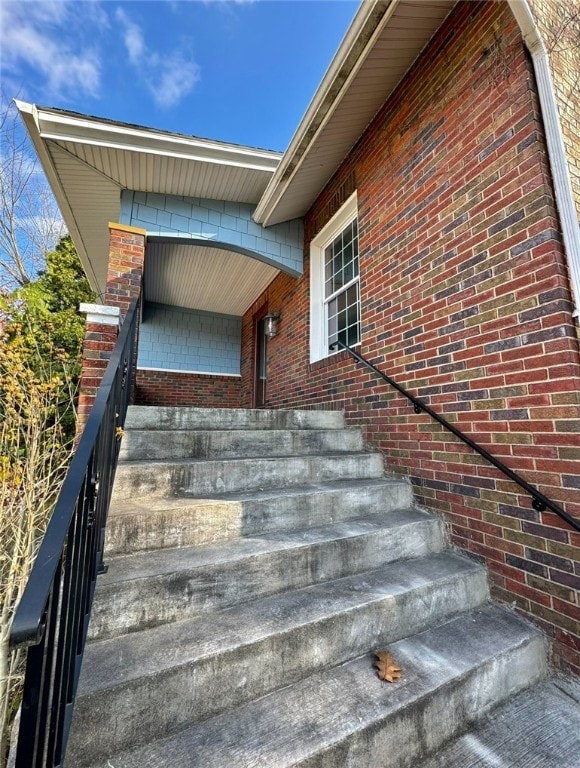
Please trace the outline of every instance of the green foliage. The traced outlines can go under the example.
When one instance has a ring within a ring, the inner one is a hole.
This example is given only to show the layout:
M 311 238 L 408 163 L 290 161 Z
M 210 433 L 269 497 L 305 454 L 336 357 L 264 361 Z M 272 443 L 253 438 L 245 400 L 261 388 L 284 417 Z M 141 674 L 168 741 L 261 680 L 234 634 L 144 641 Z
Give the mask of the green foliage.
M 72 445 L 70 439 L 74 422 L 74 389 L 67 373 L 67 354 L 53 345 L 50 357 L 46 360 L 32 352 L 35 340 L 22 299 L 9 297 L 4 300 L 4 326 L 0 334 L 0 765 L 4 765 L 11 723 L 20 701 L 25 653 L 22 648 L 11 653 L 9 641 L 14 612 L 21 598 L 42 537 L 49 519 L 70 459 Z M 50 343 L 45 337 L 44 344 L 47 350 Z
M 77 384 L 81 369 L 81 355 L 84 330 L 84 318 L 77 312 L 80 302 L 95 302 L 95 296 L 85 276 L 71 238 L 67 235 L 61 238 L 55 250 L 46 254 L 46 269 L 40 272 L 37 279 L 16 290 L 2 301 L 6 335 L 4 343 L 15 343 L 18 338 L 29 367 L 39 375 L 50 367 L 53 375 L 65 372 L 73 387 Z M 67 436 L 73 436 L 75 427 L 74 414 L 70 409 L 68 392 L 63 393 L 63 407 L 67 408 L 64 425 Z

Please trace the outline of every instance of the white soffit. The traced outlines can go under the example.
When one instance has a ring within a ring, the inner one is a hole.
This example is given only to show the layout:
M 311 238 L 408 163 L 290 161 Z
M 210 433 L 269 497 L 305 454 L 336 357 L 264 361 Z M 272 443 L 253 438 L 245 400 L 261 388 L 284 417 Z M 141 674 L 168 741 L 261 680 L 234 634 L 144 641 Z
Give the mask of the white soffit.
M 108 254 L 108 221 L 119 221 L 120 194 L 123 189 L 257 204 L 280 160 L 279 153 L 165 132 L 33 105 L 17 101 L 17 105 L 33 142 L 92 286 L 98 291 L 104 292 Z
M 382 106 L 395 89 L 458 0 L 365 0 L 362 4 L 259 204 L 255 215 L 256 221 L 268 226 L 304 215 Z
M 276 268 L 252 258 L 239 253 L 201 245 L 165 242 L 148 242 L 145 278 L 145 298 L 149 301 L 218 313 L 241 316 L 260 295 L 279 272 Z

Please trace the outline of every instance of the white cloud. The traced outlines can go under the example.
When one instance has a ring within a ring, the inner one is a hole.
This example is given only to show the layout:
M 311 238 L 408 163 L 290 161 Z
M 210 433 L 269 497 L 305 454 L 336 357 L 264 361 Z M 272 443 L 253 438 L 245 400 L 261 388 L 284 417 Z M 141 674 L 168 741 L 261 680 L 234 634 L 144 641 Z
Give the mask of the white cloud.
M 184 58 L 179 54 L 175 54 L 167 59 L 157 59 L 157 66 L 156 78 L 148 82 L 148 86 L 158 106 L 167 108 L 176 105 L 186 95 L 191 91 L 200 78 L 199 67 L 193 62 Z
M 174 44 L 168 52 L 147 43 L 144 31 L 136 20 L 131 2 L 116 7 L 103 0 L 0 0 L 0 24 L 2 39 L 0 70 L 2 74 L 2 89 L 7 98 L 17 97 L 45 102 L 66 101 L 68 97 L 97 97 L 101 95 L 107 62 L 103 57 L 108 50 L 111 57 L 114 33 L 120 33 L 123 44 L 121 49 L 134 73 L 134 77 L 151 95 L 157 107 L 166 108 L 174 106 L 193 90 L 200 77 L 200 69 L 194 60 L 187 40 Z M 29 93 L 33 81 L 35 93 Z
M 122 8 L 117 8 L 115 16 L 122 28 L 123 38 L 129 61 L 158 106 L 164 108 L 169 108 L 176 105 L 192 90 L 200 78 L 200 70 L 183 46 L 166 55 L 147 47 L 142 29 L 125 12 Z
M 56 2 L 6 2 L 2 3 L 1 18 L 3 43 L 2 50 L 2 72 L 7 75 L 10 82 L 16 82 L 24 77 L 25 68 L 31 68 L 44 79 L 44 88 L 49 96 L 63 98 L 68 94 L 81 92 L 93 96 L 98 95 L 101 84 L 101 64 L 97 50 L 94 46 L 86 46 L 73 35 L 67 35 L 73 25 L 73 12 L 74 0 L 60 0 Z M 87 10 L 94 19 L 99 11 L 103 22 L 102 10 L 97 2 L 86 3 Z
M 121 8 L 117 8 L 115 15 L 116 19 L 124 27 L 124 41 L 130 60 L 133 65 L 138 66 L 145 52 L 145 44 L 142 31 L 136 23 L 132 22 L 125 12 Z

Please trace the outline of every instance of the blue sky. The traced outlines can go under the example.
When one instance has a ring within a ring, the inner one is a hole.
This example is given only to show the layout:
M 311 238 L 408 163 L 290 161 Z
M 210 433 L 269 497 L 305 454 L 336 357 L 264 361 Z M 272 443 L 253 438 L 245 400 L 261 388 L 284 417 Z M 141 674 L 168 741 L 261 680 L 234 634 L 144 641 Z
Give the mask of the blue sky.
M 359 3 L 348 0 L 45 0 L 4 0 L 0 3 L 2 92 L 5 99 L 16 97 L 44 106 L 54 106 L 141 125 L 284 151 L 355 13 Z

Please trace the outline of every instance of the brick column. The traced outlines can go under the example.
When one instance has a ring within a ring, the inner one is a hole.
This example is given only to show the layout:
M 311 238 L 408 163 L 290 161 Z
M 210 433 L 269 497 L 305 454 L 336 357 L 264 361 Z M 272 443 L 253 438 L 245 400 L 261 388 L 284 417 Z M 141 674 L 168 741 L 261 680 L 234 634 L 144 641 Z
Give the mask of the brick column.
M 108 270 L 105 297 L 105 303 L 110 306 L 116 306 L 120 308 L 122 317 L 124 317 L 133 299 L 138 296 L 142 287 L 146 230 L 122 224 L 109 223 L 110 237 Z
M 82 432 L 104 374 L 109 359 L 114 348 L 121 325 L 131 303 L 139 294 L 142 287 L 146 231 L 138 228 L 116 223 L 109 223 L 110 237 L 108 269 L 105 296 L 105 305 L 81 305 L 80 311 L 87 313 L 79 396 L 77 428 L 77 438 Z
M 87 315 L 84 338 L 79 393 L 77 423 L 77 439 L 81 434 L 95 400 L 96 394 L 102 380 L 109 359 L 116 343 L 119 329 L 120 311 L 118 307 L 111 307 L 103 305 L 81 304 L 79 311 Z

